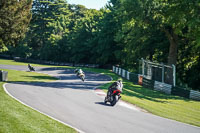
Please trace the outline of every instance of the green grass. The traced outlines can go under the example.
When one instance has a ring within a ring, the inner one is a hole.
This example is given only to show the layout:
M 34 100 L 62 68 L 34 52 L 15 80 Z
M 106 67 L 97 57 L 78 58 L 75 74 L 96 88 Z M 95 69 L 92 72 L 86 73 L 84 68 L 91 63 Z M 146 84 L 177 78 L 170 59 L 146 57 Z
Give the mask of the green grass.
M 0 64 L 11 65 L 27 65 L 29 63 L 17 62 L 13 60 L 1 59 L 0 59 Z M 37 65 L 40 66 L 46 66 L 44 65 Z
M 183 98 L 178 96 L 170 95 L 165 94 L 148 88 L 145 88 L 139 85 L 136 85 L 129 81 L 125 79 L 123 81 L 124 86 L 122 96 L 122 100 L 123 100 L 130 103 L 135 105 L 149 112 L 150 113 L 163 117 L 186 123 L 200 127 L 200 102 L 189 99 Z M 113 80 L 117 80 L 118 79 L 118 75 L 117 75 L 112 72 L 108 70 L 101 69 L 97 69 L 83 68 L 84 70 L 91 71 L 104 74 L 111 76 Z M 108 87 L 111 85 L 111 82 L 100 87 L 102 89 L 106 92 Z
M 0 133 L 64 133 L 64 132 L 69 133 L 73 133 L 77 132 L 73 129 L 48 117 L 24 105 L 15 100 L 9 96 L 5 93 L 2 86 L 3 86 L 4 82 L 0 82 Z M 47 75 L 31 72 L 25 72 L 21 71 L 9 70 L 4 69 L 4 70 L 8 71 L 8 76 L 9 82 L 44 82 L 53 81 L 56 79 Z
M 57 79 L 54 77 L 50 77 L 49 75 L 45 74 L 37 73 L 33 72 L 29 72 L 21 71 L 12 70 L 0 69 L 8 72 L 8 76 L 9 82 L 40 82 L 38 81 L 43 82 L 47 82 L 52 81 Z
M 123 91 L 122 99 L 126 101 L 136 105 L 152 113 L 153 114 L 161 116 L 167 118 L 171 119 L 190 124 L 198 126 L 200 126 L 200 102 L 187 99 L 179 97 L 179 96 L 168 95 L 142 87 L 138 85 L 135 85 L 129 82 L 125 82 L 124 93 Z
M 162 93 L 136 85 L 127 80 L 123 80 L 124 86 L 124 87 L 122 95 L 122 100 L 126 101 L 146 110 L 151 113 L 157 115 L 167 118 L 190 124 L 195 125 L 200 127 L 200 102 L 188 99 L 183 98 L 178 96 L 169 95 Z M 93 72 L 105 74 L 110 76 L 114 79 L 112 80 L 117 80 L 118 76 L 110 71 L 109 70 L 90 68 L 83 68 L 84 71 L 91 71 Z M 109 83 L 99 87 L 105 91 L 107 91 L 108 86 L 112 83 Z M 0 59 L 0 64 L 2 64 L 1 61 Z M 1 123 L 1 118 L 0 121 Z

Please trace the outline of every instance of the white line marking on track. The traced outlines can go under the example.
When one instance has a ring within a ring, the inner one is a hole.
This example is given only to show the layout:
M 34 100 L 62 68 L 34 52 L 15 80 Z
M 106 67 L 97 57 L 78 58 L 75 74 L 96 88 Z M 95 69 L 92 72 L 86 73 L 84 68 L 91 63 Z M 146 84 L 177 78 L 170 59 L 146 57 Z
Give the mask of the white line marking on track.
M 128 108 L 132 110 L 136 111 L 140 112 L 138 111 L 141 111 L 132 105 L 130 105 L 126 103 L 123 101 L 119 101 L 118 105 L 119 104 L 121 106 Z
M 3 84 L 4 91 L 11 97 L 22 104 L 36 111 L 49 117 L 52 119 L 53 119 L 61 123 L 74 129 L 77 131 L 79 132 L 77 133 L 86 133 L 82 131 L 77 128 L 75 128 L 75 127 L 71 125 L 61 121 L 49 115 L 34 108 L 21 101 L 15 97 L 10 94 L 7 90 L 5 86 L 7 83 Z
M 131 104 L 126 103 L 126 102 L 120 100 L 118 103 L 118 105 L 128 108 L 135 111 L 140 111 L 140 109 L 139 109 L 133 105 Z M 94 88 L 94 92 L 99 96 L 103 98 L 105 98 L 106 94 L 103 90 L 99 89 L 96 88 L 95 90 Z

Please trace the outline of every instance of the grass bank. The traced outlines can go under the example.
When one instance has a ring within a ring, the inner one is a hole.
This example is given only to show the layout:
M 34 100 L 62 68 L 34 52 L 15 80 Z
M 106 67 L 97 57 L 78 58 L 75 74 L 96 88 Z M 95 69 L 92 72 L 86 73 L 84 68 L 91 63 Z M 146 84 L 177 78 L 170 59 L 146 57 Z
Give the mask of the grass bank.
M 124 87 L 122 95 L 122 100 L 126 101 L 139 107 L 144 109 L 153 114 L 163 117 L 171 119 L 190 124 L 200 127 L 200 102 L 184 98 L 177 96 L 169 95 L 149 89 L 143 87 L 138 85 L 136 85 L 131 82 L 127 80 L 123 80 L 124 86 Z M 91 71 L 93 72 L 105 74 L 110 76 L 114 79 L 112 80 L 117 80 L 118 76 L 110 71 L 109 70 L 90 68 L 83 68 L 84 71 Z M 99 87 L 105 91 L 107 91 L 108 86 L 112 83 L 109 83 Z M 7 62 L 12 63 L 9 65 L 17 65 L 14 63 L 21 64 L 18 62 L 16 62 L 8 60 L 8 61 L 4 60 L 5 64 Z M 1 60 L 0 59 L 0 64 L 3 64 Z M 67 68 L 73 68 L 71 67 L 64 67 Z
M 20 103 L 9 96 L 7 95 L 3 89 L 3 84 L 6 82 L 0 82 L 0 133 L 48 133 L 65 133 L 63 132 L 70 133 L 75 133 L 77 132 L 73 129 L 50 118 L 26 106 Z M 2 69 L 8 71 L 8 76 L 9 82 L 47 82 L 55 80 L 56 79 L 47 75 L 31 72 L 27 72 Z

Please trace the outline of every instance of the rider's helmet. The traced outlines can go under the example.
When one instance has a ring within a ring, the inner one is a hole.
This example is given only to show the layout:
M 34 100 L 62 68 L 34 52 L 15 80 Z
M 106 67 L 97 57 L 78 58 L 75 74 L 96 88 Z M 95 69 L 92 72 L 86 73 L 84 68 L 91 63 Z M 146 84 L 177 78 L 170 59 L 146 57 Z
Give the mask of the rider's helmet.
M 122 78 L 118 78 L 118 82 L 122 82 Z
M 83 72 L 82 69 L 79 69 L 78 72 L 81 73 Z

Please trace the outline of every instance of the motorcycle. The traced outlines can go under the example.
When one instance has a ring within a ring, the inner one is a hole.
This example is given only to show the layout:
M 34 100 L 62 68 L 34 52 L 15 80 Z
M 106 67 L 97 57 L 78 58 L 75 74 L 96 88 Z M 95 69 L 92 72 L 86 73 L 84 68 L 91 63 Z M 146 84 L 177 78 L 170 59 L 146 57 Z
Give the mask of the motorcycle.
M 85 78 L 85 75 L 83 73 L 78 75 L 80 79 L 84 82 Z
M 35 68 L 30 65 L 28 65 L 29 71 L 35 71 Z
M 113 106 L 118 102 L 121 97 L 120 95 L 121 91 L 117 89 L 113 90 L 114 91 L 110 90 L 109 90 L 106 97 L 105 96 L 104 103 L 107 104 L 107 102 L 110 102 L 111 106 Z

